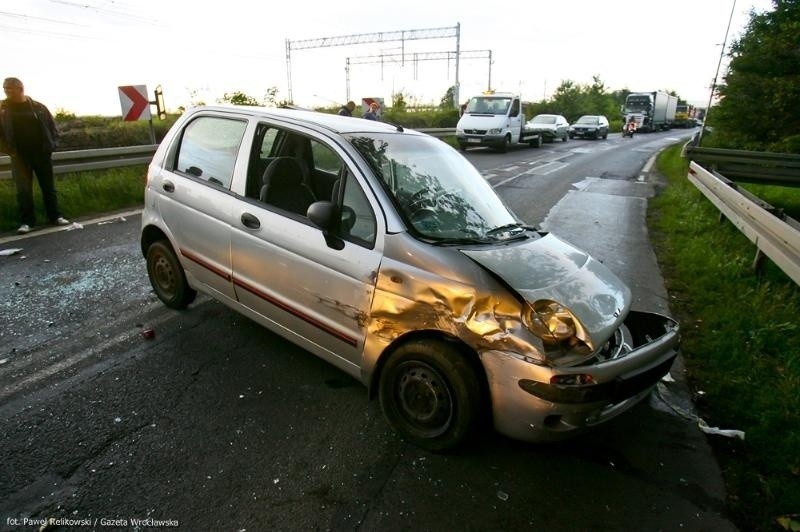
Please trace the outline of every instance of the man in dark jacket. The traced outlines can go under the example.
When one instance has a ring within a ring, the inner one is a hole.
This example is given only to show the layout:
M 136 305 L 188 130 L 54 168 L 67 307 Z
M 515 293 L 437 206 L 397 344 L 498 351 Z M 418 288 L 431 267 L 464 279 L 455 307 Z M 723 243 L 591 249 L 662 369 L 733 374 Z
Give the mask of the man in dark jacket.
M 35 173 L 41 189 L 47 216 L 53 225 L 67 225 L 71 223 L 60 214 L 54 182 L 52 159 L 52 153 L 56 147 L 58 132 L 52 115 L 43 104 L 25 96 L 23 83 L 18 78 L 6 78 L 2 84 L 7 99 L 0 102 L 0 151 L 7 153 L 11 157 L 12 171 L 17 190 L 17 198 L 21 221 L 18 233 L 28 233 L 35 223 L 35 217 L 33 195 L 33 174 Z
M 338 115 L 345 116 L 352 116 L 352 113 L 355 108 L 355 103 L 352 101 L 348 101 L 346 105 L 342 106 L 338 112 Z

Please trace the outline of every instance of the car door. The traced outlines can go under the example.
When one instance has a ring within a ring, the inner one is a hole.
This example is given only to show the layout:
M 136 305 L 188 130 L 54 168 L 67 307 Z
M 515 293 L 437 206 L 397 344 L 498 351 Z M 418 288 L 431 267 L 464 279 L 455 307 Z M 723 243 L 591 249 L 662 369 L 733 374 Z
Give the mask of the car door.
M 304 159 L 310 166 L 307 178 L 313 180 L 333 179 L 333 187 L 308 185 L 313 190 L 325 190 L 328 197 L 316 197 L 344 206 L 346 223 L 335 237 L 336 245 L 330 245 L 322 231 L 311 223 L 306 216 L 260 200 L 250 199 L 241 203 L 232 228 L 232 254 L 233 280 L 238 299 L 250 312 L 253 318 L 353 375 L 359 377 L 366 325 L 381 257 L 382 241 L 381 217 L 376 216 L 375 201 L 364 187 L 341 147 L 324 138 L 302 135 Z M 282 128 L 264 124 L 268 131 Z M 277 136 L 279 140 L 289 131 L 280 131 Z M 282 150 L 281 157 L 293 156 Z
M 515 142 L 519 140 L 523 124 L 521 112 L 520 100 L 515 97 L 512 101 L 509 109 L 508 118 L 509 129 L 512 134 L 512 141 Z
M 159 193 L 159 209 L 185 271 L 196 287 L 226 299 L 236 299 L 231 277 L 230 236 L 231 216 L 238 199 L 229 189 L 235 172 L 246 166 L 246 159 L 239 163 L 240 150 L 248 122 L 244 116 L 218 115 L 210 112 L 200 114 L 185 125 L 170 148 L 165 164 L 155 177 L 152 185 Z
M 567 127 L 566 120 L 561 116 L 556 116 L 555 133 L 555 138 L 564 138 L 567 134 Z

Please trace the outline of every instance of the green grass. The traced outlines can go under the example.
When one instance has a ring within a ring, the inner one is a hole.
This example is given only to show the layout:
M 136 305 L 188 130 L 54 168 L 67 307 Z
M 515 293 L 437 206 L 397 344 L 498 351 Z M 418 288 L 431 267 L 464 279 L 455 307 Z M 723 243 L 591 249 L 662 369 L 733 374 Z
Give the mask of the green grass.
M 56 187 L 60 208 L 64 216 L 70 219 L 76 219 L 126 208 L 142 206 L 143 202 L 145 165 L 114 169 L 64 174 L 56 177 Z M 7 232 L 16 229 L 20 223 L 16 199 L 16 190 L 12 179 L 0 180 L 0 232 Z M 34 196 L 37 223 L 43 223 L 47 220 L 44 209 L 40 190 L 34 178 Z
M 725 476 L 731 516 L 742 530 L 800 530 L 800 288 L 768 259 L 760 276 L 751 267 L 757 248 L 728 221 L 720 221 L 719 211 L 686 179 L 688 163 L 680 157 L 680 146 L 674 146 L 660 155 L 657 168 L 668 177 L 668 186 L 650 203 L 648 224 L 671 297 L 672 310 L 682 323 L 682 351 L 693 390 L 697 393 L 699 414 L 712 426 L 744 430 L 746 441 L 709 436 Z M 800 190 L 785 187 L 747 186 L 761 198 L 791 214 L 800 212 Z

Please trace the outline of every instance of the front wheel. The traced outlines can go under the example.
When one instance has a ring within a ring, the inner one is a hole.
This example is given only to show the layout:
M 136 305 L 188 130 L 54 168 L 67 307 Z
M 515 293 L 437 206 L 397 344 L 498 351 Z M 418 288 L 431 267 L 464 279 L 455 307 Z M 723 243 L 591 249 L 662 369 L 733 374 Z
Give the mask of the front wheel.
M 379 390 L 381 408 L 392 427 L 406 439 L 421 447 L 434 452 L 446 451 L 457 447 L 472 433 L 479 421 L 481 408 L 481 395 L 478 377 L 464 355 L 452 346 L 440 341 L 414 341 L 401 346 L 392 355 L 381 372 Z
M 188 285 L 185 274 L 170 244 L 164 240 L 153 242 L 148 248 L 146 257 L 148 276 L 155 293 L 166 306 L 175 309 L 182 309 L 189 305 L 196 297 L 196 292 Z
M 503 140 L 501 144 L 498 146 L 498 150 L 502 153 L 506 153 L 508 150 L 511 142 L 511 138 L 510 135 L 506 135 Z

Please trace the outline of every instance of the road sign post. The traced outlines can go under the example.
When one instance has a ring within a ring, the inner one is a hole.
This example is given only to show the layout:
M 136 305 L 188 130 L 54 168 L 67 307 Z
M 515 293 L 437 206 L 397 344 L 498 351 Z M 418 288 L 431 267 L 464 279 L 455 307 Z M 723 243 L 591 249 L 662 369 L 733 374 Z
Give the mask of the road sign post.
M 148 98 L 146 85 L 136 85 L 132 86 L 120 86 L 118 87 L 123 119 L 125 121 L 148 120 L 151 140 L 152 144 L 156 144 L 156 140 L 150 107 L 150 105 L 156 105 L 158 117 L 163 120 L 166 119 L 166 111 L 164 103 L 163 92 L 161 86 L 157 86 L 154 92 L 155 100 L 151 101 Z

